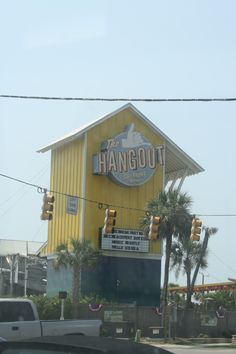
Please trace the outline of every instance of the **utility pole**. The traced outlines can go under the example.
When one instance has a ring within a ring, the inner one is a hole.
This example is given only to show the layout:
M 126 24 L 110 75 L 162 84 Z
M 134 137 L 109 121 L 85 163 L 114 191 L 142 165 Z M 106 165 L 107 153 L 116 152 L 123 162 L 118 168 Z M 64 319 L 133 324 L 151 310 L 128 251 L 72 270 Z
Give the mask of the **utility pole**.
M 26 255 L 24 265 L 24 296 L 27 296 L 27 290 L 28 274 L 28 261 L 27 263 L 28 259 L 28 241 L 26 241 Z
M 0 271 L 0 296 L 4 295 L 3 294 L 4 279 L 3 276 L 3 268 L 2 270 L 3 266 L 3 258 L 4 257 L 0 256 L 0 264 L 1 262 Z
M 203 272 L 199 272 L 202 276 L 202 285 L 206 284 L 205 283 L 205 282 L 204 279 L 205 281 L 205 276 Z
M 9 280 L 10 288 L 10 297 L 14 296 L 13 295 L 13 282 L 14 266 L 14 256 L 12 255 L 10 255 L 6 257 L 8 263 L 10 268 L 10 276 Z
M 28 273 L 28 268 L 27 257 L 25 257 L 24 268 L 24 296 L 27 296 L 27 289 Z
M 233 292 L 235 305 L 236 308 L 236 279 L 234 278 L 229 278 L 227 279 L 235 284 L 235 288 Z

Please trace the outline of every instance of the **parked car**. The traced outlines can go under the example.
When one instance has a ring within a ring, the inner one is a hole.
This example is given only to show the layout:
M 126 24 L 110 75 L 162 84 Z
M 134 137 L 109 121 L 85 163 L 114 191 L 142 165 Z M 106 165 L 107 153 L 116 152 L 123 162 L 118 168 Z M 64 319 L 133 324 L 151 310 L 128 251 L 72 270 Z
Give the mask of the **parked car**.
M 74 334 L 79 335 L 100 336 L 102 321 L 100 320 L 49 320 L 51 321 L 39 320 L 38 314 L 36 306 L 31 300 L 25 299 L 0 299 L 0 334 L 3 339 L 10 340 L 18 340 L 26 338 L 41 337 L 55 335 L 59 335 L 61 336 Z

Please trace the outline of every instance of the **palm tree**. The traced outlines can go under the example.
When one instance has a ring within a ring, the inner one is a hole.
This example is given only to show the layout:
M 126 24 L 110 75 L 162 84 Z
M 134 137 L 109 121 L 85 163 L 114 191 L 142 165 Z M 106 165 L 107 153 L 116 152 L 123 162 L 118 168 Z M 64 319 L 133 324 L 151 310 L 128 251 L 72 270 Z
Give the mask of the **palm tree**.
M 85 240 L 81 242 L 79 240 L 71 238 L 69 246 L 67 243 L 62 243 L 58 245 L 56 249 L 57 257 L 54 264 L 55 269 L 59 269 L 61 267 L 69 268 L 72 269 L 72 301 L 73 319 L 78 317 L 79 296 L 81 285 L 80 287 L 80 282 L 81 270 L 86 268 L 90 268 L 96 264 L 98 260 L 99 256 L 99 252 L 94 249 L 91 245 L 90 241 Z
M 161 222 L 159 232 L 160 237 L 166 240 L 165 251 L 165 261 L 164 278 L 162 298 L 162 319 L 165 335 L 166 337 L 167 331 L 167 318 L 166 314 L 167 302 L 167 296 L 169 275 L 170 257 L 172 245 L 172 237 L 177 236 L 181 233 L 184 226 L 189 221 L 190 217 L 189 210 L 192 202 L 191 198 L 188 194 L 180 192 L 176 190 L 170 191 L 164 191 L 160 192 L 157 196 L 148 202 L 147 207 L 147 214 L 141 222 L 141 224 L 146 232 L 147 232 L 150 221 L 150 215 L 155 215 L 161 217 Z
M 182 270 L 184 275 L 186 273 L 187 283 L 187 294 L 186 307 L 191 307 L 191 298 L 192 294 L 191 279 L 191 274 L 193 269 L 198 265 L 203 269 L 207 267 L 207 251 L 206 249 L 202 257 L 201 256 L 203 244 L 194 242 L 189 239 L 189 235 L 190 225 L 188 232 L 185 237 L 181 237 L 178 241 L 174 241 L 172 245 L 171 256 L 171 269 L 175 269 L 175 274 L 177 278 Z
M 199 270 L 201 266 L 202 259 L 203 259 L 207 249 L 208 245 L 209 237 L 217 233 L 218 229 L 214 227 L 203 227 L 203 229 L 205 232 L 205 233 L 201 249 L 201 254 L 200 252 L 199 260 L 197 264 L 192 278 L 191 286 L 191 290 L 192 292 L 196 281 Z

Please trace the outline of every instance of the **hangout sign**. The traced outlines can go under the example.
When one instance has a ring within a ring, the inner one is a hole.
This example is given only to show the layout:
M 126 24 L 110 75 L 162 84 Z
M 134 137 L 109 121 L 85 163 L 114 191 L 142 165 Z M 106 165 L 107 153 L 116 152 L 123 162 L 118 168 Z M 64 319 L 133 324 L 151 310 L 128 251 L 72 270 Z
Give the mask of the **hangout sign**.
M 125 131 L 114 137 L 101 143 L 101 151 L 97 154 L 93 156 L 93 175 L 106 175 L 115 182 L 123 186 L 131 187 L 134 186 L 139 186 L 147 182 L 153 175 L 156 169 L 157 165 L 164 165 L 164 146 L 162 145 L 154 146 L 140 133 L 134 130 L 134 125 L 133 123 L 124 130 Z

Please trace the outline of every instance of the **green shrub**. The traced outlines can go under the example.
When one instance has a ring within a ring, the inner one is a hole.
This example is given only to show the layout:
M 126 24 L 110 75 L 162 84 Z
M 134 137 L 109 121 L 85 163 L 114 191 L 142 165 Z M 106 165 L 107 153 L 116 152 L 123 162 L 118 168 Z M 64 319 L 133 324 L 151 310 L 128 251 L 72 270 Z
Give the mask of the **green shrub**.
M 198 336 L 198 338 L 209 338 L 208 334 L 202 333 L 201 332 Z
M 103 298 L 102 298 L 95 294 L 85 295 L 81 300 L 80 298 L 80 303 L 83 304 L 100 304 L 109 303 Z
M 39 314 L 39 318 L 42 320 L 49 320 L 60 319 L 61 309 L 61 302 L 58 297 L 49 297 L 41 295 L 37 296 L 31 296 L 29 297 L 36 305 Z M 64 317 L 65 319 L 69 319 L 72 318 L 71 315 L 72 309 L 71 302 L 71 298 L 69 297 L 65 300 Z
M 222 333 L 222 337 L 225 338 L 232 338 L 232 334 L 234 334 L 230 331 L 223 331 Z
M 36 296 L 30 296 L 29 299 L 31 299 L 36 305 L 39 314 L 39 318 L 42 320 L 51 320 L 60 319 L 61 311 L 61 302 L 58 297 L 51 297 L 40 295 Z M 86 296 L 81 299 L 80 302 L 82 304 L 93 304 L 97 303 L 98 304 L 102 304 L 107 303 L 105 299 L 101 299 L 96 295 L 89 295 L 91 296 Z M 71 319 L 72 317 L 72 301 L 71 296 L 68 296 L 66 300 L 65 301 L 64 314 L 64 318 L 67 319 Z

